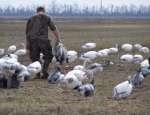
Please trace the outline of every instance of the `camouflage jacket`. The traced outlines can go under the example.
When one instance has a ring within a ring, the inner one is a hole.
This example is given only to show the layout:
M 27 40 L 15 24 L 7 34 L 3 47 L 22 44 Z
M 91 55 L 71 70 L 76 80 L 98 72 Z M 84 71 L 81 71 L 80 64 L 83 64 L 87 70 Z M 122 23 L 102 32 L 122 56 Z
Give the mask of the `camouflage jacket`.
M 51 17 L 48 15 L 44 13 L 38 13 L 34 15 L 29 18 L 27 22 L 26 29 L 26 34 L 29 42 L 30 40 L 31 39 L 48 39 L 48 26 L 52 31 L 56 29 L 56 26 L 53 21 Z

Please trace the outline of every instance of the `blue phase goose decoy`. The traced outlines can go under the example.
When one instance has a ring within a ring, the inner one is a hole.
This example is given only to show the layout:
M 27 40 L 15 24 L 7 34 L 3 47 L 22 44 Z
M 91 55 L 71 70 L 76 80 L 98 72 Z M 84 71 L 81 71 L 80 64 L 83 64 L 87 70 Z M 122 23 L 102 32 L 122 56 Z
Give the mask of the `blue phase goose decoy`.
M 48 76 L 48 82 L 51 83 L 52 83 L 58 80 L 61 74 L 61 72 L 60 67 L 56 67 L 54 71 Z
M 143 82 L 144 78 L 143 74 L 141 72 L 141 67 L 136 74 L 132 76 L 132 84 L 136 86 L 139 85 Z
M 94 91 L 95 91 L 93 84 L 94 86 L 94 79 L 93 72 L 90 70 L 86 70 L 85 74 L 89 74 L 88 75 L 90 74 L 90 83 L 88 84 L 82 84 L 84 85 L 81 84 L 78 89 L 79 90 L 77 90 L 79 94 L 84 95 L 86 97 L 93 96 L 94 95 Z
M 86 43 L 85 45 L 81 46 L 83 49 L 90 50 L 96 47 L 96 44 L 94 43 Z
M 24 82 L 30 79 L 31 79 L 31 74 L 27 71 L 22 71 L 17 77 L 17 78 L 20 82 Z
M 54 52 L 57 62 L 59 62 L 62 66 L 64 61 L 66 61 L 68 64 L 67 52 L 67 48 L 61 43 L 56 43 L 56 45 L 54 49 Z
M 115 99 L 120 99 L 128 97 L 132 91 L 132 86 L 133 88 L 131 78 L 129 75 L 127 81 L 125 81 L 115 86 L 113 91 L 113 95 Z
M 103 67 L 109 66 L 110 65 L 114 65 L 114 63 L 108 60 L 106 60 L 102 63 L 104 64 L 94 63 L 92 64 L 87 67 L 86 70 L 90 70 L 94 73 L 92 74 L 98 74 L 102 72 L 103 71 Z

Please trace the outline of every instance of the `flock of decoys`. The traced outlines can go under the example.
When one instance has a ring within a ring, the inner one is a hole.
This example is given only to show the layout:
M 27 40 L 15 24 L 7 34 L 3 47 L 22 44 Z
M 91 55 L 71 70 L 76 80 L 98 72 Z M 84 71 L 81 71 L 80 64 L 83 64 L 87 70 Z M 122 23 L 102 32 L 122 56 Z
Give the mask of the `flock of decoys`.
M 85 97 L 92 96 L 93 96 L 95 91 L 94 84 L 94 75 L 99 74 L 103 72 L 103 68 L 108 66 L 110 65 L 114 65 L 114 63 L 108 60 L 105 60 L 102 64 L 98 63 L 93 63 L 92 62 L 96 57 L 100 57 L 103 58 L 108 56 L 109 55 L 119 53 L 117 52 L 121 49 L 125 52 L 134 51 L 138 51 L 142 53 L 140 54 L 134 54 L 136 55 L 129 54 L 125 54 L 121 56 L 118 58 L 118 62 L 125 63 L 132 63 L 140 65 L 140 68 L 136 74 L 131 77 L 129 75 L 127 81 L 125 81 L 115 86 L 113 91 L 113 95 L 115 99 L 119 99 L 128 97 L 132 91 L 133 85 L 137 86 L 141 84 L 147 75 L 148 76 L 150 73 L 150 55 L 145 61 L 142 55 L 143 54 L 148 54 L 149 56 L 149 50 L 147 47 L 143 47 L 139 44 L 135 44 L 134 46 L 130 44 L 123 44 L 120 48 L 116 43 L 115 47 L 108 48 L 97 51 L 93 51 L 97 44 L 93 43 L 86 43 L 85 45 L 81 46 L 81 47 L 87 51 L 86 53 L 82 53 L 79 59 L 83 61 L 83 65 L 76 65 L 72 70 L 65 74 L 62 74 L 60 66 L 56 66 L 54 71 L 48 75 L 48 81 L 51 85 L 51 83 L 58 83 L 58 87 L 62 89 L 63 91 L 64 92 L 68 90 L 77 90 L 78 93 L 84 95 Z M 0 60 L 0 67 L 1 73 L 4 73 L 4 68 L 8 69 L 11 75 L 12 74 L 18 75 L 17 78 L 20 82 L 26 81 L 35 77 L 35 75 L 41 71 L 41 63 L 43 63 L 43 55 L 41 52 L 40 57 L 40 61 L 37 61 L 26 66 L 23 65 L 18 62 L 18 56 L 25 55 L 26 53 L 25 43 L 22 43 L 24 49 L 18 50 L 16 52 L 16 46 L 14 45 L 10 46 L 8 49 L 7 55 L 3 56 Z M 67 49 L 62 43 L 58 43 L 53 50 L 54 57 L 53 58 L 51 63 L 61 64 L 62 66 L 65 61 L 68 63 L 73 63 L 77 58 L 78 60 L 77 52 L 72 50 L 71 51 L 67 51 Z M 84 84 L 83 82 L 85 79 L 89 79 L 91 81 L 88 83 Z M 0 55 L 4 55 L 4 49 L 0 49 Z M 86 63 L 92 63 L 91 65 L 90 65 L 86 67 Z

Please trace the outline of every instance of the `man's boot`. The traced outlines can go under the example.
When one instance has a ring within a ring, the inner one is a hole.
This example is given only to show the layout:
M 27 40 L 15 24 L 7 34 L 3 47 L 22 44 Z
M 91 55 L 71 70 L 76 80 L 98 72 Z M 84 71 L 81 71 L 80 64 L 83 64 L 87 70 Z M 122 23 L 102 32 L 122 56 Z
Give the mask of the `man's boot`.
M 40 79 L 41 77 L 41 72 L 40 72 L 38 73 L 37 73 L 35 78 L 33 79 Z
M 42 70 L 43 76 L 40 77 L 43 79 L 47 79 L 47 78 L 49 75 L 47 71 L 50 63 L 50 59 L 46 58 L 45 57 L 43 66 Z

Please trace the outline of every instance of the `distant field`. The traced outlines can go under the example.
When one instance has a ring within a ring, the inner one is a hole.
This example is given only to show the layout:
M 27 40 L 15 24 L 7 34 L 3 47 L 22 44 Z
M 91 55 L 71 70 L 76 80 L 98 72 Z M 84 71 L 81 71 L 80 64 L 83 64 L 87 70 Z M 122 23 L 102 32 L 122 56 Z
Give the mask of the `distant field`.
M 36 114 L 37 115 L 149 115 L 150 111 L 150 76 L 147 77 L 141 85 L 137 87 L 133 87 L 133 90 L 130 96 L 126 99 L 119 100 L 115 100 L 112 98 L 112 94 L 114 86 L 126 80 L 129 75 L 131 76 L 135 74 L 137 70 L 137 67 L 132 67 L 132 64 L 119 64 L 117 60 L 120 56 L 124 54 L 124 51 L 120 51 L 115 55 L 110 55 L 105 58 L 114 62 L 116 65 L 104 68 L 104 72 L 98 75 L 95 75 L 95 93 L 94 97 L 86 98 L 82 97 L 78 95 L 77 91 L 70 91 L 66 93 L 62 93 L 62 90 L 57 87 L 57 84 L 50 84 L 45 80 L 31 80 L 26 82 L 22 82 L 19 89 L 1 89 L 0 100 L 0 114 L 5 115 L 22 115 L 20 114 L 32 115 Z M 113 47 L 117 44 L 120 46 L 125 43 L 135 44 L 138 43 L 149 48 L 150 48 L 150 18 L 112 18 L 114 19 L 106 18 L 53 18 L 59 30 L 62 41 L 66 46 L 68 50 L 74 50 L 78 52 L 78 57 L 82 53 L 87 52 L 80 47 L 87 42 L 95 42 L 97 46 L 94 50 L 98 51 L 101 49 Z M 0 48 L 5 48 L 5 54 L 7 54 L 7 48 L 12 44 L 16 45 L 18 49 L 21 48 L 20 43 L 25 42 L 25 30 L 27 18 L 23 19 L 18 19 L 0 18 Z M 72 69 L 76 65 L 83 63 L 80 59 L 75 62 L 70 64 L 70 68 L 65 68 L 66 64 L 60 67 L 65 74 Z M 22 64 L 27 65 L 31 63 L 29 59 L 28 54 L 23 57 L 19 57 Z M 49 37 L 51 41 L 53 47 L 55 42 L 54 36 L 50 30 L 49 32 Z M 92 62 L 102 63 L 105 59 L 97 58 Z M 53 71 L 55 64 L 50 64 L 49 73 Z M 147 54 L 143 56 L 147 59 Z M 134 52 L 128 52 L 131 54 Z M 89 82 L 86 79 L 85 82 Z

